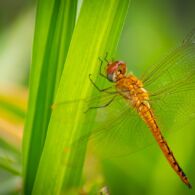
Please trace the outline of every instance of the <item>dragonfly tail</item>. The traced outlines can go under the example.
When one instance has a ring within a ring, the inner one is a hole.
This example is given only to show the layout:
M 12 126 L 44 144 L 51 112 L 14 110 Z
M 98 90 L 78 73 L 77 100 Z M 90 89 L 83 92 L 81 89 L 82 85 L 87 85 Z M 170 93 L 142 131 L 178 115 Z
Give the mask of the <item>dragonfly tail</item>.
M 139 113 L 145 122 L 152 132 L 157 142 L 165 156 L 171 166 L 178 175 L 183 182 L 190 188 L 192 188 L 192 187 L 187 177 L 180 166 L 179 165 L 174 156 L 173 153 L 168 145 L 159 128 L 155 119 L 153 112 L 150 107 L 146 104 L 142 104 L 140 108 L 139 106 Z

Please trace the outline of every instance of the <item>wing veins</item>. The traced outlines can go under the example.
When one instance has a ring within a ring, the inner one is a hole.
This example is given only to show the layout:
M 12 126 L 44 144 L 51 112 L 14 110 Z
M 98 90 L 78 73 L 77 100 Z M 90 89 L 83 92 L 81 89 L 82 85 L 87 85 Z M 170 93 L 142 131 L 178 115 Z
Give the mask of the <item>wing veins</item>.
M 191 55 L 193 58 L 193 53 L 191 53 L 191 50 L 195 49 L 195 48 L 191 47 L 185 47 L 181 46 L 181 47 L 176 49 L 175 51 L 171 53 L 165 58 L 164 59 L 161 63 L 155 65 L 152 71 L 147 74 L 149 75 L 144 75 L 142 80 L 145 86 L 147 86 L 151 84 L 153 80 L 157 79 L 159 76 L 160 74 L 161 76 L 165 73 L 171 68 L 177 64 L 173 62 L 178 62 L 188 56 L 190 57 Z M 195 45 L 195 44 L 193 45 L 194 47 Z

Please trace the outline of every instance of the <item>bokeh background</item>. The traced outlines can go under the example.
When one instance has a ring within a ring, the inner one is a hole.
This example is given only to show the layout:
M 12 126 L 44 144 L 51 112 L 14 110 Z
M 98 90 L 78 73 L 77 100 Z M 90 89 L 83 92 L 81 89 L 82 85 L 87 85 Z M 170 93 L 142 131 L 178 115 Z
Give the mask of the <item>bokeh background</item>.
M 21 152 L 22 134 L 26 109 L 28 90 L 29 66 L 30 68 L 31 55 L 35 16 L 35 1 L 27 0 L 10 0 L 6 1 L 2 0 L 0 2 L 0 103 L 0 168 L 0 194 L 19 194 L 21 191 L 22 181 L 18 171 L 21 170 Z
M 5 1 L 1 0 L 0 3 L 0 96 L 1 100 L 0 109 L 0 138 L 1 136 L 0 158 L 7 158 L 8 162 L 17 161 L 19 167 L 21 164 L 20 153 L 17 149 L 21 147 L 22 132 L 25 115 L 27 97 L 28 93 L 28 85 L 34 27 L 36 3 L 35 0 L 9 0 Z M 137 1 L 132 0 L 119 44 L 118 50 L 114 58 L 124 60 L 128 65 L 128 69 L 136 74 L 138 74 L 151 65 L 157 62 L 173 48 L 176 47 L 190 30 L 195 27 L 195 1 L 169 0 L 160 1 L 160 0 Z M 154 143 L 153 145 L 128 156 L 121 158 L 116 161 L 112 161 L 106 160 L 101 162 L 104 175 L 112 194 L 171 194 L 193 194 L 194 189 L 190 190 L 180 181 L 178 177 L 172 170 L 159 149 Z M 167 139 L 178 160 L 184 169 L 192 184 L 195 185 L 195 141 L 195 132 L 192 128 L 186 129 L 184 125 L 181 129 L 168 135 Z M 20 191 L 22 182 L 20 177 L 2 169 L 0 171 L 0 194 L 16 194 Z M 17 120 L 9 113 L 5 112 L 6 100 L 20 108 L 21 118 Z M 89 185 L 97 180 L 97 175 L 93 170 L 95 162 L 89 160 L 86 164 L 86 169 L 91 170 L 85 177 Z M 7 145 L 11 146 L 13 150 L 11 155 Z

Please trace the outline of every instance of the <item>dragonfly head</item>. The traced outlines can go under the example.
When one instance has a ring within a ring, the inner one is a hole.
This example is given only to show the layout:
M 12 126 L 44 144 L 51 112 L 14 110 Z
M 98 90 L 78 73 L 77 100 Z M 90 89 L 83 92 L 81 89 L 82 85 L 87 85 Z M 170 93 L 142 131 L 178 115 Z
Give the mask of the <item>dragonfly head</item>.
M 124 76 L 126 72 L 126 64 L 122 61 L 116 61 L 108 63 L 106 71 L 107 75 L 107 79 L 112 82 L 116 82 L 117 81 L 121 78 L 124 77 Z

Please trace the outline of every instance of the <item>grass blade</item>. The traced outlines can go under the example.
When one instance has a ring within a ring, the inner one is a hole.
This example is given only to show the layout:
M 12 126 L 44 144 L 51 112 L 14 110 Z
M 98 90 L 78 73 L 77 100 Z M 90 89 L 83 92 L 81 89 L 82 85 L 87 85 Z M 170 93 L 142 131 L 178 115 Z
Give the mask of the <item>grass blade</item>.
M 61 76 L 61 74 L 66 57 L 76 17 L 76 10 L 77 0 L 70 1 L 72 0 L 63 1 L 59 0 L 39 0 L 37 7 L 37 14 L 36 18 L 32 64 L 31 68 L 30 83 L 30 92 L 29 103 L 23 141 L 23 149 L 24 155 L 23 159 L 24 173 L 24 194 L 30 194 L 32 189 L 39 161 L 47 132 L 48 125 L 51 113 L 51 107 L 55 93 L 57 87 Z
M 92 92 L 92 87 L 88 77 L 89 73 L 97 74 L 99 67 L 98 56 L 104 56 L 107 50 L 111 56 L 116 49 L 118 41 L 128 9 L 129 0 L 122 1 L 118 0 L 112 1 L 99 0 L 99 1 L 84 0 L 78 21 L 74 31 L 65 66 L 57 93 L 56 102 L 62 102 L 68 100 L 88 97 Z M 89 118 L 93 118 L 95 113 L 91 113 L 86 115 L 83 112 L 82 103 L 80 102 L 77 104 L 71 104 L 53 110 L 50 122 L 47 136 L 39 166 L 33 190 L 33 194 L 59 194 L 63 185 L 63 190 L 68 194 L 68 190 L 79 187 L 86 146 L 81 146 L 70 148 L 71 143 L 72 143 L 85 132 L 90 131 L 92 123 L 87 126 L 83 126 L 81 123 Z

